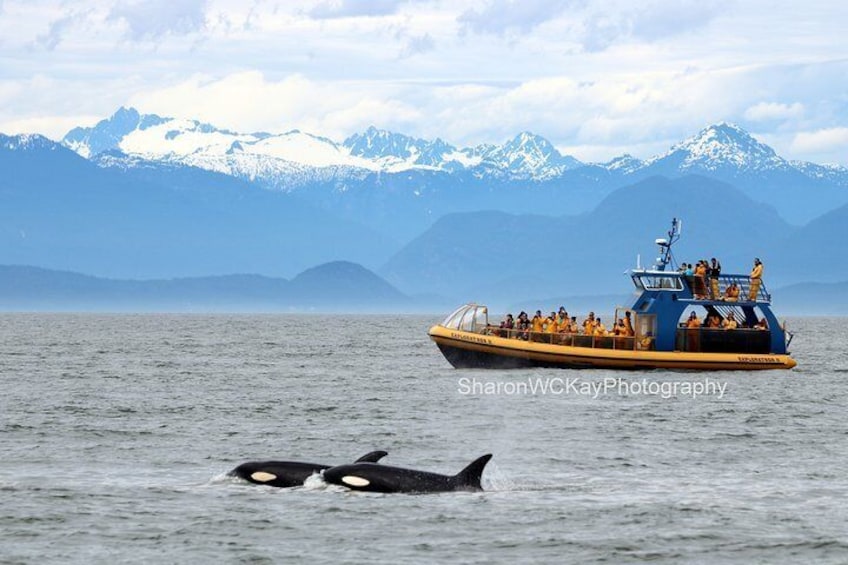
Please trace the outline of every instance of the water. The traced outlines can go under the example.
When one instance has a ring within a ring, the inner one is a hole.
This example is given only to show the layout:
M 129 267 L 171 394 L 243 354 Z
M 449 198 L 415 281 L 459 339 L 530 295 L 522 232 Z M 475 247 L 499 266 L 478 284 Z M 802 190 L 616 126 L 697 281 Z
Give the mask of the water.
M 554 370 L 458 371 L 450 368 L 424 333 L 438 317 L 299 316 L 89 315 L 2 314 L 0 328 L 0 562 L 45 563 L 345 562 L 577 562 L 848 562 L 848 478 L 848 422 L 845 417 L 848 368 L 845 319 L 791 319 L 798 336 L 792 348 L 800 367 L 785 373 L 622 373 Z M 354 494 L 312 478 L 305 487 L 284 490 L 250 485 L 224 474 L 245 460 L 275 458 L 334 463 L 348 462 L 375 448 L 390 451 L 385 463 L 453 474 L 484 452 L 495 454 L 483 477 L 486 492 L 409 495 Z M 632 394 L 460 394 L 459 378 L 498 384 L 552 378 L 599 382 L 615 377 L 631 382 L 703 382 L 705 378 L 727 384 L 723 398 Z

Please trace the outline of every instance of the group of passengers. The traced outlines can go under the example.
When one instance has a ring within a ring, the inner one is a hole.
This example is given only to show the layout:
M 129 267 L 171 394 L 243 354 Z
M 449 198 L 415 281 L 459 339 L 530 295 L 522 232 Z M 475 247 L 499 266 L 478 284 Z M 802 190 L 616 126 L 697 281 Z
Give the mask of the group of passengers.
M 619 318 L 611 329 L 607 329 L 600 317 L 596 318 L 594 312 L 590 312 L 582 324 L 578 325 L 576 316 L 570 316 L 564 306 L 560 306 L 559 311 L 551 311 L 548 316 L 543 316 L 541 310 L 537 310 L 532 320 L 523 310 L 515 320 L 510 312 L 500 324 L 500 329 L 515 330 L 515 337 L 523 339 L 529 339 L 530 333 L 543 334 L 566 334 L 602 337 L 607 336 L 633 337 L 635 333 L 632 324 L 630 312 L 626 312 L 624 318 Z
M 721 272 L 721 264 L 714 256 L 709 262 L 705 259 L 700 260 L 694 266 L 690 263 L 682 263 L 679 270 L 683 274 L 690 286 L 696 300 L 718 300 L 732 302 L 740 301 L 740 288 L 736 282 L 732 282 L 725 289 L 723 293 L 720 292 L 719 279 Z M 753 267 L 749 277 L 750 281 L 748 297 L 748 301 L 755 301 L 757 297 L 762 282 L 763 264 L 759 258 L 755 258 Z
M 709 262 L 705 259 L 699 260 L 695 266 L 690 263 L 681 263 L 680 270 L 686 279 L 690 284 L 695 299 L 700 300 L 711 299 L 716 300 L 720 299 L 719 282 L 719 277 L 721 273 L 721 264 L 714 256 Z
M 733 330 L 745 326 L 735 319 L 735 315 L 733 311 L 729 312 L 723 320 L 717 313 L 710 313 L 704 323 L 699 319 L 695 311 L 692 311 L 684 326 L 689 329 L 699 329 L 703 328 L 710 329 L 720 329 Z M 765 318 L 761 318 L 757 323 L 753 325 L 753 329 L 768 330 L 768 324 Z

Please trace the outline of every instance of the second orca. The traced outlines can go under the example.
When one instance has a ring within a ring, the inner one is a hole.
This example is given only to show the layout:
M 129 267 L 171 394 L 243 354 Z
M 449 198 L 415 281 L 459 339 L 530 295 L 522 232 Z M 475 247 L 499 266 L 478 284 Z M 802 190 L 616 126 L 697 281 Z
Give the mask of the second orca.
M 252 483 L 284 488 L 303 485 L 307 478 L 313 474 L 318 473 L 331 467 L 330 465 L 292 461 L 250 461 L 240 465 L 228 473 L 231 476 L 236 476 Z M 373 451 L 358 459 L 355 463 L 368 462 L 373 465 L 388 454 L 384 451 Z
M 491 458 L 493 454 L 486 454 L 475 460 L 457 474 L 452 476 L 410 469 L 360 462 L 332 467 L 323 471 L 322 475 L 325 482 L 346 487 L 353 490 L 386 493 L 425 493 L 459 491 L 482 491 L 481 479 L 484 468 Z

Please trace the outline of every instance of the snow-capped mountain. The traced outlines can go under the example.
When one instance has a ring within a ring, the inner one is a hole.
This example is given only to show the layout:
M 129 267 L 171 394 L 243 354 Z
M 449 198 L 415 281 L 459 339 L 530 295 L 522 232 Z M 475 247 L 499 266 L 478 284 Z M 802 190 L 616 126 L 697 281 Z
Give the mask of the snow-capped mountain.
M 457 147 L 441 139 L 428 140 L 371 127 L 340 142 L 302 131 L 239 133 L 194 120 L 143 114 L 132 108 L 121 108 L 112 116 L 89 128 L 74 128 L 61 143 L 104 167 L 131 167 L 163 165 L 186 165 L 233 176 L 268 188 L 297 192 L 318 206 L 344 210 L 349 217 L 377 225 L 391 221 L 414 230 L 441 214 L 482 205 L 514 212 L 536 213 L 556 205 L 575 213 L 589 210 L 614 189 L 656 175 L 674 178 L 689 174 L 699 174 L 734 184 L 754 200 L 774 206 L 787 219 L 800 224 L 848 200 L 848 168 L 789 161 L 736 125 L 724 122 L 708 126 L 695 135 L 676 144 L 667 151 L 642 161 L 626 153 L 605 163 L 584 163 L 561 153 L 546 138 L 524 131 L 502 144 L 484 144 L 472 147 Z M 417 224 L 397 212 L 400 208 L 417 215 Z M 804 198 L 810 189 L 816 191 L 816 198 Z
M 460 171 L 481 167 L 483 174 L 495 172 L 522 179 L 545 180 L 582 165 L 577 159 L 562 155 L 545 138 L 524 132 L 502 146 L 489 145 L 460 149 L 438 138 L 431 141 L 370 127 L 363 133 L 350 136 L 341 145 L 327 138 L 296 130 L 278 134 L 260 133 L 238 133 L 194 120 L 143 114 L 132 108 L 121 108 L 112 116 L 89 128 L 74 128 L 62 139 L 64 144 L 86 158 L 112 150 L 154 161 L 176 162 L 259 181 L 278 188 L 293 187 L 309 180 L 341 175 L 360 177 L 369 172 L 400 172 L 410 170 Z
M 645 166 L 645 162 L 627 153 L 626 153 L 600 165 L 602 167 L 612 172 L 617 172 L 625 174 L 629 174 L 639 170 Z
M 486 149 L 480 148 L 468 151 L 468 155 L 480 154 L 481 158 L 480 164 L 484 164 L 497 170 L 506 171 L 517 176 L 528 176 L 538 180 L 544 180 L 560 176 L 563 172 L 580 167 L 584 164 L 570 156 L 563 156 L 547 139 L 526 131 L 519 134 L 502 146 L 490 146 Z
M 761 171 L 788 170 L 792 168 L 790 163 L 777 155 L 772 148 L 758 141 L 738 125 L 722 122 L 705 128 L 695 135 L 673 146 L 665 153 L 646 160 L 644 164 L 646 168 L 658 165 L 674 168 L 680 172 L 709 172 L 729 169 L 742 173 Z
M 451 161 L 462 167 L 469 164 L 464 155 L 453 146 L 438 138 L 433 141 L 429 141 L 387 131 L 371 126 L 363 133 L 352 135 L 343 142 L 343 146 L 354 156 L 370 160 L 380 164 L 384 170 L 393 170 L 398 171 L 416 167 L 424 167 L 436 169 L 443 168 Z

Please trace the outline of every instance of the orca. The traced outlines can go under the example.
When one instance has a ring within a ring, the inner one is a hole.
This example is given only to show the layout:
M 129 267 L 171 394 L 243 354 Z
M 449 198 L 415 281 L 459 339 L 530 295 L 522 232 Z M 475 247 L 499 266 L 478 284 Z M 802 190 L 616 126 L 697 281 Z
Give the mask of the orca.
M 487 454 L 478 458 L 457 474 L 452 476 L 411 469 L 381 465 L 367 462 L 360 462 L 332 467 L 323 471 L 322 476 L 325 482 L 346 487 L 353 490 L 386 493 L 428 493 L 458 491 L 482 491 L 481 478 L 484 469 L 493 454 Z
M 228 475 L 238 477 L 252 483 L 283 488 L 303 485 L 308 477 L 331 467 L 330 465 L 292 461 L 250 461 L 240 465 L 228 473 Z M 388 454 L 384 451 L 373 451 L 359 458 L 356 462 L 368 462 L 373 465 Z

